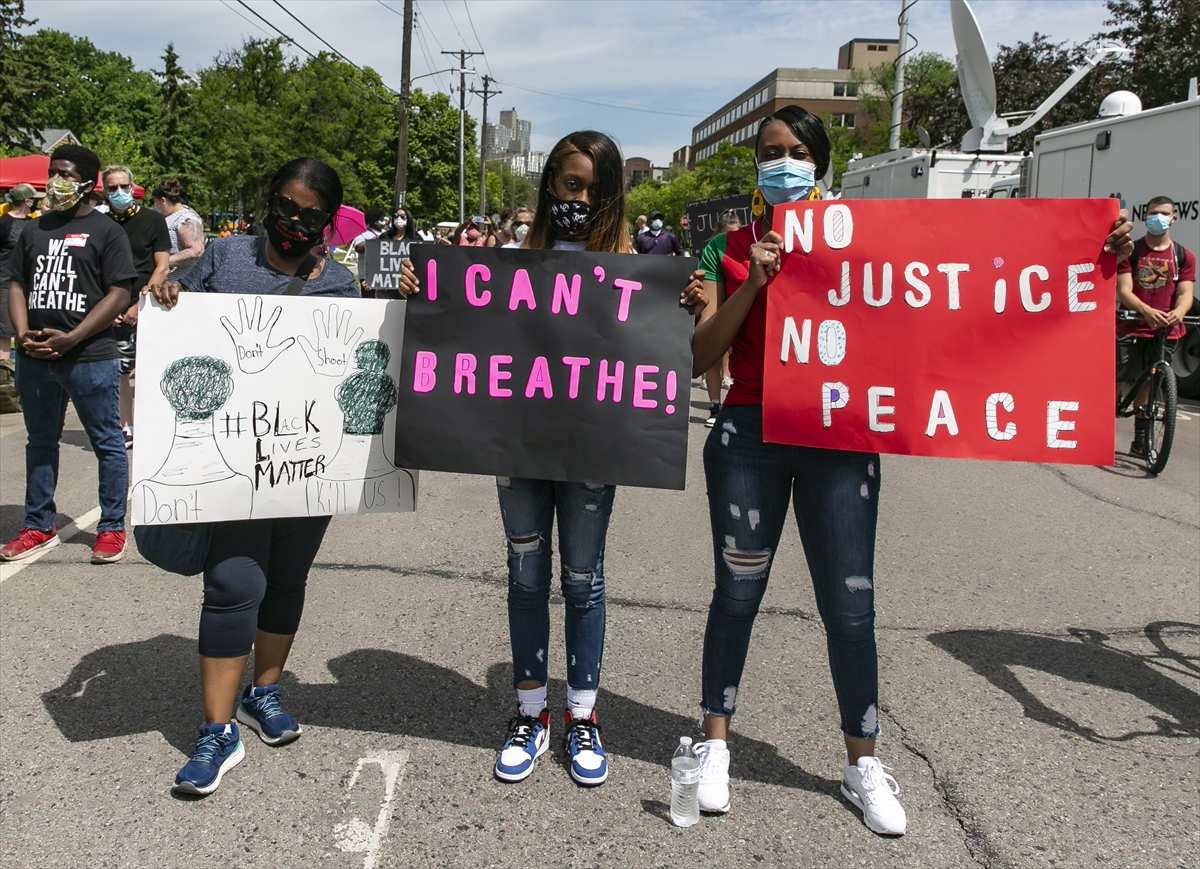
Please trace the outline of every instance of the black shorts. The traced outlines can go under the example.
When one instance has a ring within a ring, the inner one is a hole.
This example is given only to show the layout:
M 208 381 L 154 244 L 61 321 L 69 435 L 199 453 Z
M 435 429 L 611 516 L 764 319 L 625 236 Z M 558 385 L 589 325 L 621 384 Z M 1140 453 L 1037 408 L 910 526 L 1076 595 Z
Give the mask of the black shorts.
M 121 367 L 121 373 L 126 375 L 134 372 L 136 351 L 135 344 L 136 331 L 134 327 L 122 324 L 114 327 L 113 332 L 116 341 Z
M 1129 335 L 1117 336 L 1116 349 L 1116 378 L 1118 382 L 1132 383 L 1157 360 L 1157 339 L 1152 337 L 1141 337 Z M 1166 340 L 1164 348 L 1164 355 L 1168 361 L 1172 360 L 1178 340 Z

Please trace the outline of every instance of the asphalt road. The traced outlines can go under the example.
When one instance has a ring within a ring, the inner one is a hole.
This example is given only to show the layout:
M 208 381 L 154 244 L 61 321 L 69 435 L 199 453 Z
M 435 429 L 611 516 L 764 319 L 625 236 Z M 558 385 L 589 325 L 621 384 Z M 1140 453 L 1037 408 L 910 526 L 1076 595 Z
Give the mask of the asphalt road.
M 58 505 L 74 536 L 31 565 L 5 567 L 0 586 L 0 866 L 616 866 L 1191 866 L 1200 847 L 1200 549 L 1200 407 L 1182 415 L 1174 454 L 1164 475 L 1152 480 L 1120 454 L 1113 469 L 885 457 L 876 573 L 883 726 L 879 752 L 901 782 L 910 831 L 899 841 L 873 836 L 838 794 L 840 739 L 822 632 L 797 535 L 785 532 L 741 688 L 733 738 L 733 812 L 681 831 L 667 821 L 667 763 L 678 736 L 696 732 L 700 647 L 713 570 L 700 457 L 705 429 L 692 424 L 687 491 L 619 490 L 608 540 L 608 636 L 599 712 L 612 767 L 609 782 L 595 791 L 577 788 L 549 753 L 526 783 L 502 786 L 489 773 L 511 709 L 503 541 L 492 480 L 424 473 L 418 514 L 335 519 L 311 577 L 305 619 L 284 680 L 287 704 L 305 725 L 303 739 L 275 750 L 246 733 L 247 758 L 207 800 L 183 801 L 168 793 L 200 718 L 195 640 L 201 583 L 159 573 L 133 553 L 115 567 L 87 564 L 96 515 L 95 462 L 73 417 L 64 439 Z M 10 536 L 21 523 L 24 433 L 19 416 L 0 417 L 0 535 Z M 563 704 L 560 597 L 552 603 L 551 706 Z M 1117 447 L 1129 444 L 1128 421 L 1117 424 Z

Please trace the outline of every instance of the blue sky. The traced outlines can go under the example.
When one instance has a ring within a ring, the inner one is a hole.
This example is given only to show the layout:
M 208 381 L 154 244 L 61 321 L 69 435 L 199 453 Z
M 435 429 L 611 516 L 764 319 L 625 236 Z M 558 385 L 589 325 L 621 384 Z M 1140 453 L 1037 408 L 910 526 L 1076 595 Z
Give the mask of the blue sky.
M 441 50 L 485 50 L 468 64 L 496 79 L 502 94 L 489 102 L 490 120 L 501 109 L 516 107 L 520 117 L 533 123 L 534 146 L 546 149 L 564 133 L 589 126 L 612 134 L 627 156 L 643 156 L 666 166 L 673 150 L 689 142 L 692 125 L 777 66 L 836 68 L 837 48 L 851 38 L 896 38 L 899 0 L 518 0 L 416 0 L 417 24 L 412 60 L 413 77 L 453 65 Z M 196 70 L 245 39 L 276 34 L 236 0 L 26 0 L 26 16 L 38 19 L 38 25 L 88 36 L 98 47 L 128 54 L 141 69 L 158 68 L 163 47 L 172 40 L 186 69 Z M 280 0 L 284 7 L 356 64 L 376 68 L 386 83 L 398 90 L 400 79 L 402 19 L 402 0 Z M 1103 0 L 971 0 L 990 53 L 1000 45 L 1030 39 L 1035 29 L 1056 41 L 1081 42 L 1103 28 L 1107 14 Z M 910 11 L 910 33 L 919 39 L 918 48 L 954 58 L 948 0 L 918 0 Z M 324 47 L 272 0 L 244 0 L 249 7 L 314 53 Z M 438 74 L 414 83 L 423 89 L 448 91 L 458 75 Z M 468 111 L 478 119 L 481 99 L 468 93 Z M 1001 112 L 1029 107 L 1000 105 Z

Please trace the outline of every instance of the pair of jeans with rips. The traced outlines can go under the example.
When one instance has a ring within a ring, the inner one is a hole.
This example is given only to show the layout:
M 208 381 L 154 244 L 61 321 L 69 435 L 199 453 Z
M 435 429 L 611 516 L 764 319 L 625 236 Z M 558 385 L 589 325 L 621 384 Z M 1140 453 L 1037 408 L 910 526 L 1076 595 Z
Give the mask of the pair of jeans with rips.
M 548 683 L 549 599 L 552 565 L 551 539 L 554 520 L 557 513 L 560 554 L 561 586 L 565 604 L 565 651 L 567 659 L 567 683 L 572 689 L 598 690 L 606 619 L 604 572 L 605 542 L 616 486 L 501 477 L 496 480 L 508 555 L 508 612 L 512 653 L 514 687 L 521 682 Z
M 100 519 L 97 531 L 120 531 L 124 529 L 128 483 L 128 462 L 119 414 L 120 361 L 116 359 L 80 362 L 43 360 L 18 353 L 14 383 L 20 397 L 27 434 L 26 467 L 25 527 L 47 532 L 55 526 L 56 508 L 54 497 L 58 480 L 60 439 L 63 431 L 68 400 L 73 403 L 98 461 Z
M 704 640 L 701 706 L 707 715 L 732 716 L 748 649 L 752 626 L 763 598 L 790 501 L 794 511 L 813 584 L 817 606 L 825 628 L 828 654 L 843 732 L 852 737 L 873 738 L 878 732 L 878 682 L 873 603 L 873 562 L 880 479 L 879 455 L 763 443 L 760 405 L 723 407 L 704 449 L 716 579 Z

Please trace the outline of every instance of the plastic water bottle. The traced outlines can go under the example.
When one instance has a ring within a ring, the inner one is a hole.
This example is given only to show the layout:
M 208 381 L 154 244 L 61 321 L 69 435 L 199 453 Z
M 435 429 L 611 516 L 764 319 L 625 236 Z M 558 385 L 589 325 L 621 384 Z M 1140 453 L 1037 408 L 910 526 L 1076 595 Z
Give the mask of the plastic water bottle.
M 699 811 L 697 795 L 702 760 L 694 753 L 691 737 L 682 736 L 671 760 L 671 795 L 670 814 L 672 822 L 677 826 L 690 827 L 699 821 Z

